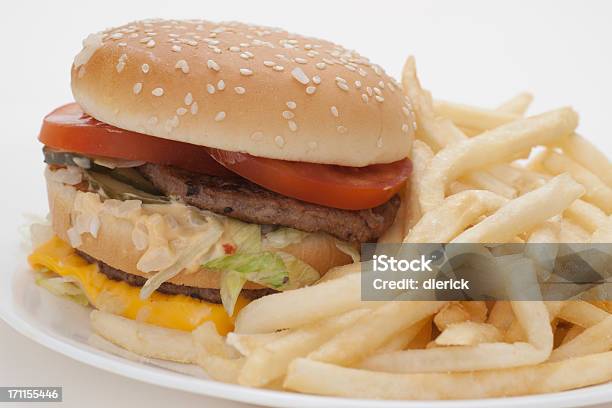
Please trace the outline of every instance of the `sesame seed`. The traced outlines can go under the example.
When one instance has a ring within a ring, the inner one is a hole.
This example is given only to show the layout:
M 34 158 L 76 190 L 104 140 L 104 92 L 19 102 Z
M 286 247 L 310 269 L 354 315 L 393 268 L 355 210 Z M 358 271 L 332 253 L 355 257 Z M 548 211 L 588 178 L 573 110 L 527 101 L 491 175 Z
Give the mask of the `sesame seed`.
M 275 62 L 267 60 L 263 61 L 263 64 L 267 67 L 272 67 L 276 65 Z
M 308 84 L 311 81 L 301 68 L 297 67 L 291 71 L 293 78 L 304 85 Z
M 220 67 L 214 60 L 210 59 L 207 62 L 207 64 L 208 68 L 218 72 L 219 70 L 220 72 Z
M 133 87 L 133 93 L 135 94 L 139 94 L 141 92 L 142 88 L 142 83 L 140 82 L 136 83 L 135 83 Z
M 345 91 L 349 91 L 349 87 L 348 86 L 345 82 L 337 81 L 336 83 L 339 88 Z
M 359 68 L 358 73 L 363 77 L 367 76 L 367 70 L 366 72 L 363 68 Z
M 186 74 L 189 73 L 189 67 L 187 62 L 185 62 L 187 61 L 183 59 L 176 62 L 175 69 L 181 69 L 182 72 Z
M 332 115 L 337 118 L 338 116 L 339 118 L 339 113 L 337 107 L 335 106 L 331 106 L 330 110 Z
M 191 105 L 190 110 L 191 114 L 194 115 L 198 113 L 198 104 L 197 102 L 193 102 Z
M 144 44 L 145 43 L 146 43 L 153 39 L 152 38 L 148 36 L 146 37 L 145 37 L 139 40 L 139 42 Z
M 408 133 L 409 131 L 409 126 L 407 124 L 403 124 L 401 129 L 403 129 L 401 130 L 405 133 Z
M 125 66 L 125 62 L 123 60 L 119 60 L 119 61 L 116 66 L 116 70 L 119 74 L 123 70 Z
M 374 93 L 380 96 L 381 94 L 382 96 L 382 92 L 378 87 L 374 87 L 373 89 Z
M 363 93 L 361 96 L 361 97 L 363 101 L 363 102 L 368 103 L 369 99 L 367 94 Z
M 360 89 L 362 85 L 361 81 L 357 80 L 354 83 L 356 88 L 359 89 Z
M 284 69 L 284 67 L 280 65 L 276 65 L 273 67 L 273 71 L 274 70 L 278 72 L 283 71 Z
M 127 45 L 127 43 L 125 42 L 119 42 L 117 45 L 120 47 L 126 47 Z
M 240 47 L 235 47 L 237 46 L 233 45 L 228 49 L 232 52 L 240 52 Z
M 276 136 L 274 140 L 277 146 L 282 147 L 284 146 L 285 142 L 284 138 L 283 137 L 279 135 L 280 136 Z
M 288 120 L 292 119 L 296 116 L 295 115 L 293 112 L 289 111 L 283 111 L 282 114 L 283 118 L 287 119 Z
M 289 101 L 287 102 L 286 103 L 286 104 L 288 108 L 293 110 L 294 109 L 298 106 L 297 105 L 294 101 Z
M 176 52 L 180 52 L 182 49 L 183 48 L 178 45 L 174 45 L 171 47 L 172 51 Z
M 296 63 L 303 64 L 305 64 L 309 61 L 303 58 L 298 57 L 294 58 L 294 60 Z
M 314 94 L 315 93 L 317 88 L 314 86 L 308 86 L 306 89 L 306 93 L 310 95 Z
M 383 141 L 381 137 L 380 136 L 377 140 L 377 147 L 381 148 L 383 145 Z
M 219 80 L 217 84 L 217 88 L 220 92 L 221 91 L 225 89 L 225 82 L 223 80 Z
M 226 115 L 227 114 L 223 111 L 221 111 L 217 113 L 214 119 L 216 122 L 223 121 L 225 119 Z
M 375 95 L 375 99 L 379 102 L 383 102 L 384 101 L 384 97 L 383 97 L 379 95 Z
M 154 47 L 156 43 L 155 42 L 152 38 L 151 40 L 149 40 L 146 44 L 147 47 L 150 48 Z
M 404 106 L 403 105 L 402 110 L 405 115 L 405 116 L 410 117 L 412 116 L 412 112 L 406 107 Z
M 259 131 L 257 131 L 251 134 L 251 138 L 254 140 L 261 140 L 263 137 L 263 133 Z
M 115 39 L 120 39 L 124 36 L 123 35 L 122 33 L 113 33 L 110 37 L 110 38 Z
M 249 76 L 253 74 L 253 71 L 247 68 L 242 68 L 239 70 L 241 75 L 245 76 Z
M 325 69 L 327 64 L 323 62 L 320 62 L 315 64 L 315 67 L 322 70 Z
M 146 74 L 148 73 L 150 69 L 149 65 L 145 63 L 146 64 L 142 64 L 141 68 L 142 72 Z
M 385 85 L 383 81 L 381 79 L 378 84 L 380 88 L 384 89 Z
M 245 53 L 241 53 L 240 56 L 241 58 L 245 59 L 249 59 L 250 57 Z
M 344 78 L 337 76 L 335 78 L 336 81 L 345 83 L 347 82 Z
M 209 83 L 208 85 L 207 83 L 206 89 L 207 87 L 207 92 L 210 94 L 214 94 L 216 90 L 214 85 L 213 85 Z
M 323 58 L 322 61 L 328 65 L 334 65 L 335 63 L 335 62 L 327 58 Z
M 341 126 L 337 126 L 337 128 L 336 128 L 338 132 L 342 134 L 347 132 L 348 130 L 345 126 L 339 125 Z
M 247 90 L 243 87 L 237 86 L 239 87 L 235 87 L 234 89 L 237 94 L 244 94 L 246 91 Z
M 320 84 L 321 82 L 321 77 L 318 75 L 314 75 L 312 79 L 315 84 Z
M 356 68 L 350 65 L 345 65 L 345 68 L 349 70 L 350 71 L 356 71 Z
M 179 107 L 176 111 L 177 115 L 182 116 L 187 113 L 187 109 L 183 107 Z
M 164 94 L 164 90 L 162 88 L 158 87 L 152 90 L 152 93 L 153 95 L 158 97 L 163 95 Z
M 294 132 L 297 131 L 298 127 L 295 121 L 289 120 L 288 123 L 289 129 Z
M 188 106 L 192 104 L 193 100 L 193 98 L 191 93 L 187 93 L 184 98 L 184 104 Z

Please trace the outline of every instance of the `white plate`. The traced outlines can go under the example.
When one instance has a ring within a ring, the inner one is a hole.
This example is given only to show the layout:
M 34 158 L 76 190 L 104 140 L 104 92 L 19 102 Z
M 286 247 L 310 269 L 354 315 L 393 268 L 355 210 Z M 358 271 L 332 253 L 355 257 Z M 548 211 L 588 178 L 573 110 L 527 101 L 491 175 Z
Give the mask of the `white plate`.
M 323 407 L 385 408 L 400 407 L 404 408 L 481 407 L 558 407 L 584 406 L 612 402 L 612 383 L 559 393 L 522 397 L 453 401 L 387 401 L 323 397 L 286 392 L 263 390 L 227 384 L 207 379 L 194 367 L 139 358 L 135 361 L 127 358 L 134 357 L 110 347 L 105 349 L 124 356 L 118 356 L 90 345 L 91 332 L 88 319 L 89 310 L 66 300 L 55 297 L 34 284 L 33 276 L 23 261 L 27 255 L 18 252 L 14 267 L 5 264 L 5 272 L 0 274 L 0 317 L 19 332 L 44 346 L 89 365 L 140 381 L 174 389 L 231 400 L 273 407 Z M 176 372 L 189 371 L 192 375 Z

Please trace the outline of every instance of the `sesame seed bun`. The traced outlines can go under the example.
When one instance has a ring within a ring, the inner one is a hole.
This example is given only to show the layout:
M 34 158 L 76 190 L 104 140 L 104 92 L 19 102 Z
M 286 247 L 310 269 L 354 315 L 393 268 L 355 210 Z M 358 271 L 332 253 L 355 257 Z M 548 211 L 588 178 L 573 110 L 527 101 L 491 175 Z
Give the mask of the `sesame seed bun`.
M 72 90 L 76 100 L 88 114 L 99 120 L 121 128 L 167 139 L 251 154 L 257 156 L 286 160 L 356 166 L 397 161 L 407 156 L 413 137 L 413 116 L 398 83 L 380 68 L 355 52 L 325 41 L 289 33 L 280 29 L 235 23 L 217 24 L 205 21 L 148 20 L 136 22 L 91 35 L 85 40 L 83 49 L 75 58 L 72 68 Z

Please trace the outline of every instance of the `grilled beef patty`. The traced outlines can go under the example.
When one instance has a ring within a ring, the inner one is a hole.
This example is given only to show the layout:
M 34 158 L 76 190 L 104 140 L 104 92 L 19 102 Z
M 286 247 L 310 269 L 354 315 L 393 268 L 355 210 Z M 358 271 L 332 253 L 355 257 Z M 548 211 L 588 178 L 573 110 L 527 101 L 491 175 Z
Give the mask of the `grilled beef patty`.
M 327 207 L 298 200 L 271 191 L 240 177 L 230 178 L 194 173 L 173 167 L 148 163 L 137 168 L 154 186 L 166 195 L 178 197 L 184 202 L 190 205 L 251 223 L 285 226 L 308 232 L 325 232 L 344 241 L 362 243 L 376 241 L 393 222 L 400 204 L 400 199 L 397 194 L 387 202 L 375 208 L 363 210 L 346 210 Z
M 207 288 L 201 288 L 174 284 L 165 281 L 156 291 L 171 295 L 183 295 L 198 299 L 207 302 L 221 304 L 221 298 L 219 289 Z M 123 281 L 132 286 L 138 287 L 142 287 L 145 283 L 147 279 L 141 276 L 130 274 L 112 267 L 105 263 L 90 256 L 82 251 L 76 250 L 76 252 L 88 262 L 97 264 L 100 272 L 107 276 L 110 279 L 116 281 Z M 266 288 L 260 289 L 243 289 L 240 295 L 252 300 L 277 292 L 275 290 Z

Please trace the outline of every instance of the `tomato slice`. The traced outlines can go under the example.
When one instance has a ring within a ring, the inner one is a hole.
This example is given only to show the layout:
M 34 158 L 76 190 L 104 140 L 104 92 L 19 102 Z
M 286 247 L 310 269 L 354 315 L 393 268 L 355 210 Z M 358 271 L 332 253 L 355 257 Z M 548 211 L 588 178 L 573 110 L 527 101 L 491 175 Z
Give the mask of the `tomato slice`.
M 58 108 L 45 117 L 39 137 L 39 141 L 52 148 L 89 155 L 142 161 L 179 167 L 190 171 L 227 177 L 238 175 L 277 193 L 305 201 L 331 207 L 352 210 L 372 208 L 384 203 L 397 193 L 410 174 L 411 162 L 407 159 L 387 164 L 372 165 L 360 168 L 279 160 L 256 157 L 245 153 L 231 152 L 159 138 L 118 128 L 99 121 L 84 113 L 79 104 L 71 103 Z
M 409 176 L 412 168 L 410 160 L 406 159 L 387 164 L 380 164 L 363 167 L 350 167 L 278 160 L 252 156 L 248 154 L 221 150 L 210 148 L 210 153 L 213 158 L 232 171 L 253 182 L 278 193 L 305 201 L 331 207 L 352 210 L 372 208 L 384 203 L 397 193 Z
M 47 146 L 57 149 L 90 155 L 131 160 L 140 160 L 153 163 L 176 166 L 190 171 L 228 177 L 232 173 L 212 159 L 206 147 L 168 140 L 122 129 L 113 126 L 99 121 L 84 113 L 81 107 L 75 103 L 70 103 L 56 109 L 45 117 L 38 139 Z

